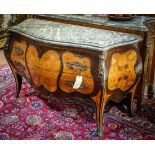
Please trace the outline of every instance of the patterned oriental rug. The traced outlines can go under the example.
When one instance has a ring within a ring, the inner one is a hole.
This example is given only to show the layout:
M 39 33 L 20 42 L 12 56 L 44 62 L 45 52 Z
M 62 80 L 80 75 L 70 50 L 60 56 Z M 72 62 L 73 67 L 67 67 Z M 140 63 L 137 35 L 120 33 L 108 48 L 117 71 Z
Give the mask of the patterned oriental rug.
M 132 139 L 136 140 L 147 139 L 155 139 L 155 124 L 151 123 L 147 118 L 138 116 L 135 114 L 133 118 L 128 117 L 127 113 L 123 113 L 114 106 L 110 110 L 109 112 L 105 113 L 103 126 L 104 132 L 103 137 L 99 138 L 96 131 L 95 114 L 95 108 L 94 104 L 90 101 L 79 98 L 67 98 L 63 100 L 56 98 L 52 95 L 46 97 L 41 95 L 34 91 L 26 81 L 23 81 L 22 89 L 19 98 L 14 98 L 15 91 L 16 87 L 12 73 L 8 65 L 3 65 L 5 66 L 0 67 L 0 139 L 3 140 L 8 139 L 13 140 L 20 139 L 30 139 L 41 140 L 45 139 L 56 140 L 60 139 L 65 140 L 70 140 L 74 139 L 78 140 L 109 139 L 123 140 Z

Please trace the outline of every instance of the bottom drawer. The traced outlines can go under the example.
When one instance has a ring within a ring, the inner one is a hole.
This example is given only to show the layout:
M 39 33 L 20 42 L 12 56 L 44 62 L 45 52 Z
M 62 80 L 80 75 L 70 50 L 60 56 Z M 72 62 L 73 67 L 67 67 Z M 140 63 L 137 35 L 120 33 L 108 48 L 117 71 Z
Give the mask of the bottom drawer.
M 76 81 L 77 74 L 76 76 L 76 74 L 62 73 L 60 78 L 59 81 L 59 85 L 60 89 L 64 91 L 65 92 L 69 93 L 73 92 L 77 92 L 85 94 L 91 94 L 94 90 L 94 79 L 89 77 L 83 76 L 82 77 L 82 81 L 79 87 L 80 88 L 74 89 L 73 87 Z

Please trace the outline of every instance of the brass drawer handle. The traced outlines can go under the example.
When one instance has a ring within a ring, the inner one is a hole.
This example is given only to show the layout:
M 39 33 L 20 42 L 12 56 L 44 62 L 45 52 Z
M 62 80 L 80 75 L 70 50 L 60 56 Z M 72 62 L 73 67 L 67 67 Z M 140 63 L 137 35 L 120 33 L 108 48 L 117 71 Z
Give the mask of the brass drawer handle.
M 85 71 L 89 68 L 88 67 L 87 65 L 82 65 L 81 63 L 77 62 L 66 62 L 68 68 L 72 69 L 73 70 Z
M 67 80 L 66 83 L 68 86 L 73 87 L 74 83 L 74 81 L 72 80 Z M 81 89 L 88 90 L 88 86 L 84 84 L 81 84 L 80 87 Z
M 17 55 L 20 56 L 24 54 L 24 53 L 23 49 L 17 46 L 15 46 L 14 49 Z

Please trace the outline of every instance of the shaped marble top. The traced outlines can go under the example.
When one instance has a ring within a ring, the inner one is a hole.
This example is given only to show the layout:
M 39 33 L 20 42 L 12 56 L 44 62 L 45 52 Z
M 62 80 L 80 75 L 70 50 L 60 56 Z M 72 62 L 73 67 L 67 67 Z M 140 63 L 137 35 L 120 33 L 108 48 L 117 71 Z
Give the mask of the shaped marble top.
M 132 34 L 123 33 L 106 30 L 102 30 L 93 28 L 90 28 L 82 26 L 78 26 L 69 24 L 65 24 L 56 22 L 49 21 L 36 19 L 28 19 L 23 22 L 15 26 L 10 27 L 9 30 L 23 35 L 29 38 L 39 41 L 52 44 L 59 45 L 70 46 L 88 49 L 104 52 L 111 48 L 130 44 L 138 42 L 142 40 L 141 36 L 136 35 Z
M 77 14 L 79 15 L 73 14 L 66 14 L 68 15 L 62 14 L 40 14 L 35 16 L 39 16 L 46 17 L 57 19 L 69 20 L 70 21 L 78 22 L 91 24 L 100 25 L 111 27 L 117 28 L 121 28 L 125 29 L 141 31 L 146 32 L 148 31 L 147 25 L 146 27 L 145 23 L 153 21 L 155 22 L 155 18 L 154 17 L 140 16 L 135 16 L 132 20 L 126 21 L 119 21 L 111 20 L 106 16 L 108 15 L 95 15 Z

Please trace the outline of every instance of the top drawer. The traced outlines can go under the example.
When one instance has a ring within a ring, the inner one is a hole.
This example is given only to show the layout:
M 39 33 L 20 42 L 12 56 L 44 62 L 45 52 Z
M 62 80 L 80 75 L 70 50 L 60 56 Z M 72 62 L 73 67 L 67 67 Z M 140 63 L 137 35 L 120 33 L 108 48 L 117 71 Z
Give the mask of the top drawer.
M 66 73 L 77 75 L 89 77 L 92 77 L 91 72 L 92 61 L 91 61 L 90 57 L 78 54 L 75 54 L 71 52 L 65 51 L 62 55 L 62 57 L 63 71 L 61 72 Z

